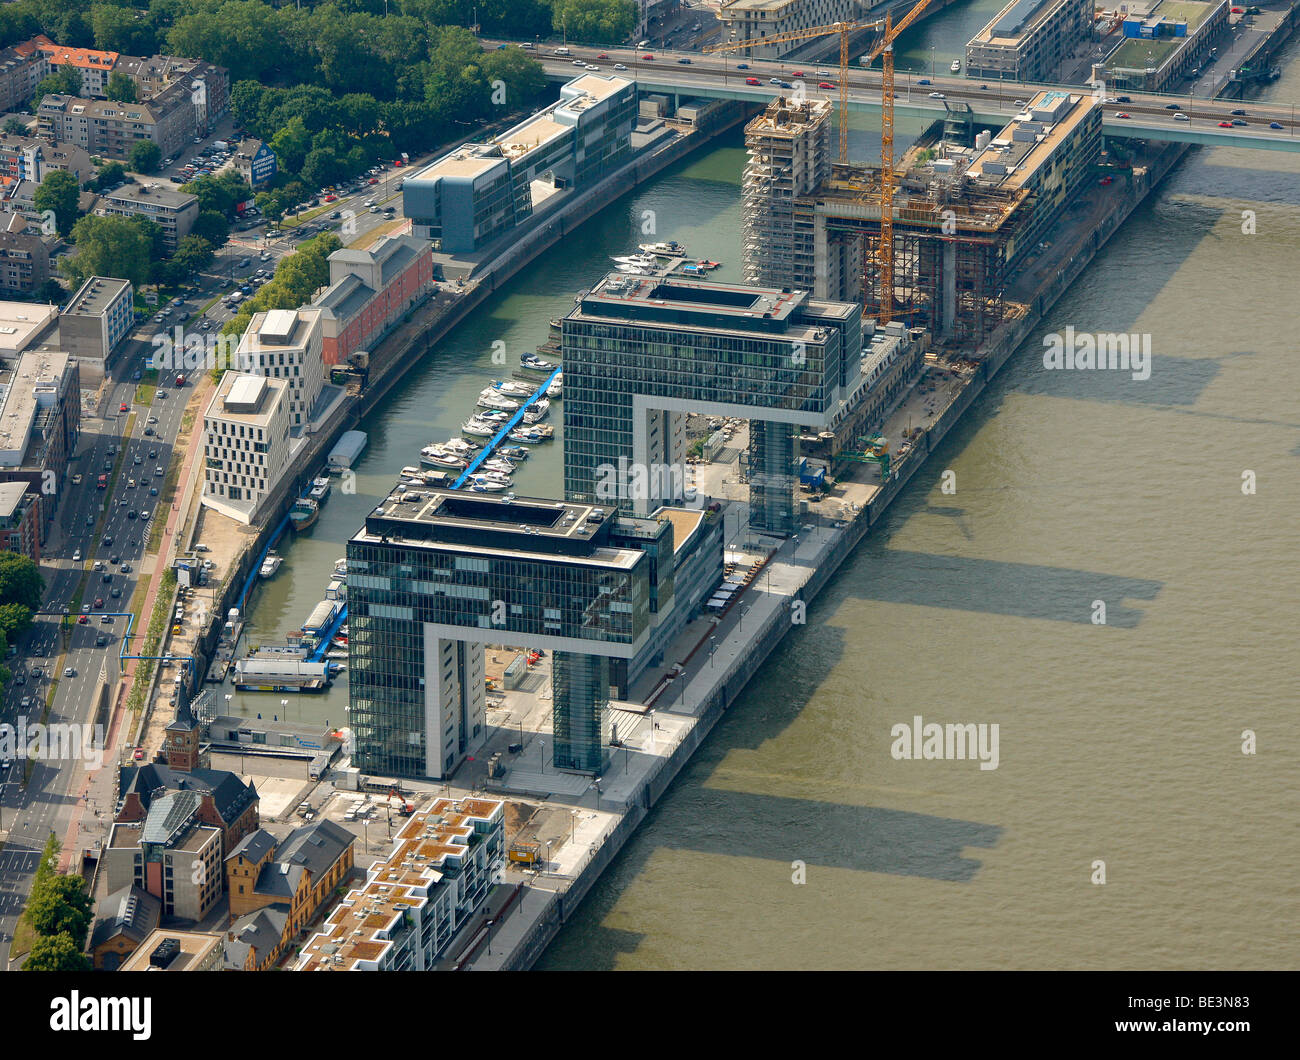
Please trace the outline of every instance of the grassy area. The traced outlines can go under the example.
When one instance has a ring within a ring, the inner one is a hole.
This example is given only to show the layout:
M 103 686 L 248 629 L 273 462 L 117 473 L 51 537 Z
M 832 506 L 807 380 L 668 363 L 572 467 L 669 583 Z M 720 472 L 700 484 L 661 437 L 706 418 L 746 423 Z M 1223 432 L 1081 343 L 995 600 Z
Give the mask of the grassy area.
M 150 368 L 142 373 L 142 383 L 150 386 L 157 387 L 159 376 L 159 371 L 155 368 Z
M 1129 39 L 1107 60 L 1106 66 L 1107 70 L 1128 69 L 1159 69 L 1164 63 L 1183 43 L 1182 39 L 1153 40 Z
M 1176 20 L 1185 20 L 1188 24 L 1188 35 L 1193 34 L 1200 25 L 1213 11 L 1214 5 L 1210 3 L 1196 2 L 1188 2 L 1188 0 L 1164 0 L 1155 13 Z
M 24 956 L 29 953 L 36 937 L 35 931 L 25 918 L 25 902 L 24 911 L 19 916 L 10 945 L 11 956 Z
M 165 475 L 155 512 L 159 513 L 152 523 L 146 543 L 146 552 L 155 553 L 160 551 L 162 534 L 166 521 L 163 514 L 171 505 L 175 496 L 182 464 L 182 452 L 178 446 L 172 457 Z
M 134 402 L 139 405 L 147 406 L 152 405 L 156 391 L 156 386 L 142 383 L 137 386 Z
M 163 633 L 171 611 L 171 602 L 176 583 L 175 570 L 169 569 L 163 572 L 153 611 L 138 655 L 158 656 Z M 155 662 L 151 659 L 142 659 L 135 675 L 131 691 L 128 696 L 127 706 L 130 711 L 138 713 L 143 707 L 146 692 L 152 678 Z

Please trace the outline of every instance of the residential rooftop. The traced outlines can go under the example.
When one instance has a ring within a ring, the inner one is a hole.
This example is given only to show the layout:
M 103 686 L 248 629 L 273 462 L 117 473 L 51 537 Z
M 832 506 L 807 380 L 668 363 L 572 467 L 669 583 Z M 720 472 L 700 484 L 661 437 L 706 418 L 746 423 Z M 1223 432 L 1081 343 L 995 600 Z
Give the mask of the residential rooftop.
M 131 288 L 130 281 L 123 279 L 93 276 L 86 280 L 71 299 L 65 311 L 67 315 L 101 316 L 122 292 Z

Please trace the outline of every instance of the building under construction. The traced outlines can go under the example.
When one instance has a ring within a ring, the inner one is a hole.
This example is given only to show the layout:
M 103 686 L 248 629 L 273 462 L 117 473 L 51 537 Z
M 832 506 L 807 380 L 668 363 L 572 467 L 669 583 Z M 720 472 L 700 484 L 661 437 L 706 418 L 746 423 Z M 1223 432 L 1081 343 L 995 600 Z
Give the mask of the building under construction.
M 893 215 L 894 290 L 890 317 L 929 331 L 937 343 L 976 347 L 1005 319 L 1004 290 L 1010 276 L 1088 176 L 1100 150 L 1100 113 L 1089 95 L 1043 91 L 999 133 L 981 132 L 972 148 L 941 141 L 910 152 L 897 179 Z M 752 167 L 746 172 L 746 279 L 755 283 L 811 289 L 818 299 L 862 301 L 865 316 L 881 316 L 883 294 L 879 288 L 878 249 L 881 227 L 879 166 L 829 164 L 829 175 L 808 190 L 774 179 L 783 166 L 796 173 L 795 148 L 819 144 L 802 129 L 809 121 L 776 103 L 747 129 Z M 791 256 L 771 254 L 771 246 L 784 231 L 790 232 Z M 797 172 L 816 172 L 817 163 L 799 156 Z M 829 136 L 820 150 L 829 159 Z

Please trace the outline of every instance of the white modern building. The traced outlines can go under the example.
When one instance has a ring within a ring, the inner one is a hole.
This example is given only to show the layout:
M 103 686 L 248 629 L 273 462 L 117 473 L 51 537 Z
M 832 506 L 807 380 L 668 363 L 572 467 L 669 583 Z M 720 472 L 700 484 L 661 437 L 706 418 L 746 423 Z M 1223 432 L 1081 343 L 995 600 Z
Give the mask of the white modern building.
M 85 361 L 83 375 L 88 385 L 95 385 L 102 379 L 106 363 L 134 325 L 133 288 L 130 281 L 118 278 L 91 276 L 73 296 L 60 317 L 60 344 L 63 350 Z
M 290 383 L 286 380 L 229 371 L 224 376 L 204 416 L 204 448 L 205 466 L 202 502 L 207 506 L 246 525 L 254 521 L 264 500 L 275 489 L 293 454 L 288 413 Z
M 237 363 L 241 372 L 287 381 L 289 385 L 288 416 L 291 427 L 301 427 L 309 421 L 312 409 L 320 395 L 324 379 L 322 311 L 314 306 L 292 310 L 283 309 L 254 314 L 237 350 Z
M 868 5 L 861 0 L 724 0 L 716 16 L 722 25 L 721 42 L 766 38 L 786 33 L 857 19 Z M 750 51 L 736 53 L 756 58 L 779 58 L 806 44 L 807 40 L 794 40 L 773 45 L 757 46 Z

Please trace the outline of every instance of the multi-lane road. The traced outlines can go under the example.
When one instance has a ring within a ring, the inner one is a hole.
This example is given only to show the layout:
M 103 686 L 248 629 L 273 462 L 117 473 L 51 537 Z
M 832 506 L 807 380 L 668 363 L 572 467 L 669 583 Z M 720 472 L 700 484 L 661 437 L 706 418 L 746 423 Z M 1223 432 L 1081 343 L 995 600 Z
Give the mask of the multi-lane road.
M 578 76 L 584 63 L 602 73 L 628 76 L 648 90 L 762 100 L 782 88 L 769 82 L 774 78 L 792 87 L 798 82 L 809 97 L 838 101 L 839 68 L 835 63 L 747 59 L 731 55 L 649 51 L 568 45 L 569 55 L 557 56 L 546 46 L 535 54 L 552 80 Z M 1186 94 L 1117 93 L 1104 93 L 1103 129 L 1110 134 L 1300 150 L 1300 120 L 1292 103 L 1207 99 Z M 959 75 L 900 73 L 896 77 L 896 108 L 943 115 L 948 103 L 967 103 L 978 117 L 1012 116 L 1039 90 L 1067 87 L 1076 92 L 1089 92 L 1088 88 L 1012 82 L 979 82 Z M 881 72 L 851 66 L 848 78 L 850 110 L 879 110 Z M 1218 123 L 1246 122 L 1223 129 Z M 494 48 L 500 42 L 485 42 L 485 47 Z M 1181 112 L 1189 121 L 1174 117 Z

